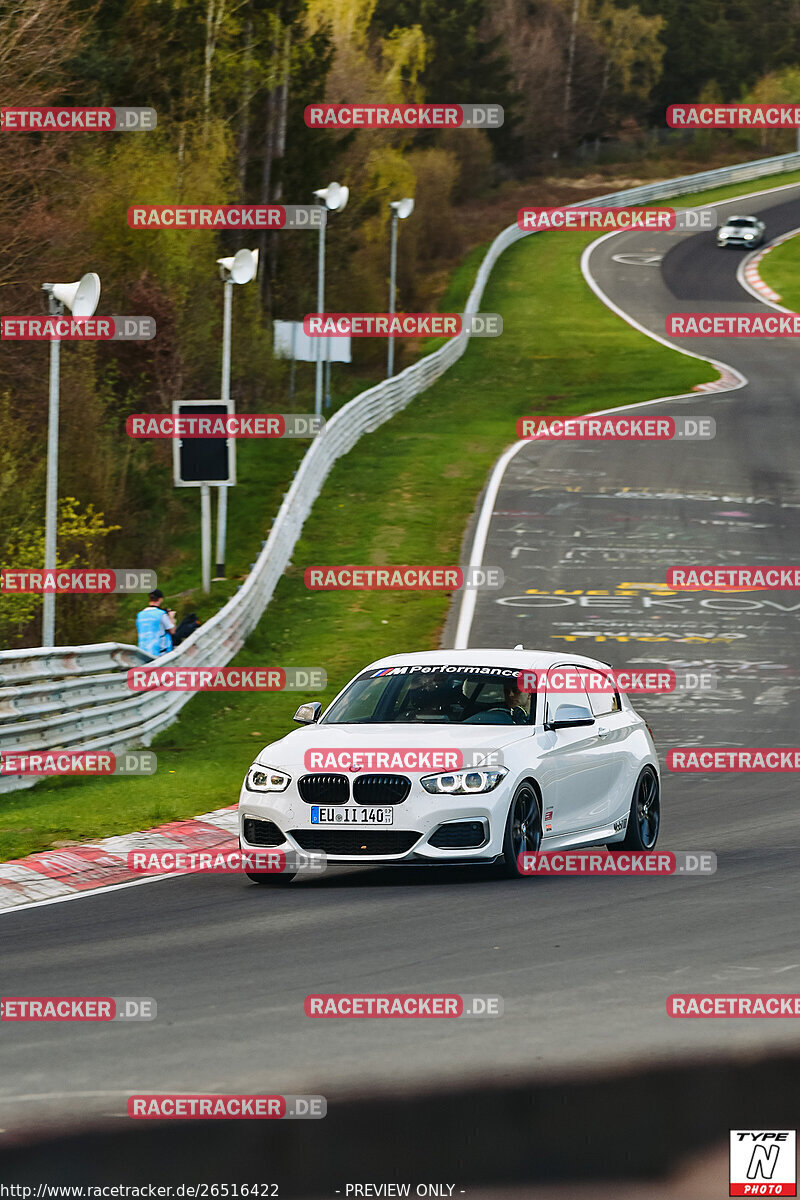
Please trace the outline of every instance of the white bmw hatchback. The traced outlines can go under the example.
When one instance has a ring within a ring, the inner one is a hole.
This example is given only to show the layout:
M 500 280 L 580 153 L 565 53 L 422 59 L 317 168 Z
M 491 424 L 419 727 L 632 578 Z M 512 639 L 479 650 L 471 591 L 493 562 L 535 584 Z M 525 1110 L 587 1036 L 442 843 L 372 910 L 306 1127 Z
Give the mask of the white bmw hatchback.
M 319 703 L 301 705 L 294 717 L 303 727 L 264 747 L 246 774 L 239 799 L 239 832 L 242 849 L 277 848 L 286 851 L 324 852 L 330 862 L 385 864 L 501 864 L 508 875 L 519 875 L 518 857 L 525 852 L 599 845 L 649 851 L 656 845 L 660 822 L 660 771 L 648 724 L 614 686 L 608 665 L 582 656 L 520 650 L 472 649 L 397 655 L 373 662 L 348 683 L 323 714 Z M 287 882 L 287 874 L 250 874 L 255 883 Z

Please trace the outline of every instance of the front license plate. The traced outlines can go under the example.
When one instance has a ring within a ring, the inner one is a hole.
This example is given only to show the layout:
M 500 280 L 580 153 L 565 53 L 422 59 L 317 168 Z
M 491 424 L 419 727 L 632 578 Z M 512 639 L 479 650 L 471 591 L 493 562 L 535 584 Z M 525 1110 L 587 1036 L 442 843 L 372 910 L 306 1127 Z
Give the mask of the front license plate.
M 388 825 L 393 823 L 393 809 L 389 807 L 372 808 L 364 807 L 312 806 L 311 815 L 311 823 L 317 824 L 363 825 L 370 824 Z

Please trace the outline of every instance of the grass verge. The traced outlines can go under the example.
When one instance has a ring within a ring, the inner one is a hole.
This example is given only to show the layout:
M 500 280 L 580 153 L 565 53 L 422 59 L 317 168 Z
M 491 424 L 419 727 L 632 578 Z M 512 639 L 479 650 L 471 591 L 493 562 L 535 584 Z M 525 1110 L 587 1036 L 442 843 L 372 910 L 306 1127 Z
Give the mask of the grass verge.
M 291 714 L 303 699 L 329 699 L 364 664 L 387 653 L 436 648 L 451 597 L 432 593 L 311 593 L 302 584 L 305 565 L 331 563 L 456 564 L 468 519 L 497 455 L 514 440 L 516 418 L 529 412 L 580 413 L 686 391 L 715 377 L 714 369 L 641 336 L 600 304 L 584 283 L 579 266 L 580 254 L 594 234 L 554 234 L 531 236 L 505 252 L 494 269 L 481 307 L 504 314 L 504 335 L 499 339 L 474 340 L 463 357 L 438 383 L 377 432 L 366 436 L 332 471 L 264 618 L 236 660 L 239 665 L 322 666 L 329 676 L 327 693 L 197 695 L 183 710 L 180 719 L 154 742 L 159 764 L 157 775 L 135 779 L 55 779 L 0 799 L 0 858 L 13 858 L 55 844 L 141 829 L 236 802 L 240 779 L 259 748 L 292 729 Z M 441 311 L 458 311 L 470 289 L 484 250 L 479 248 L 456 271 Z M 697 204 L 800 179 L 796 174 L 682 198 L 674 203 Z
M 800 245 L 799 236 L 795 236 L 771 250 L 759 263 L 759 273 L 764 282 L 778 294 L 782 305 L 794 312 L 800 311 Z

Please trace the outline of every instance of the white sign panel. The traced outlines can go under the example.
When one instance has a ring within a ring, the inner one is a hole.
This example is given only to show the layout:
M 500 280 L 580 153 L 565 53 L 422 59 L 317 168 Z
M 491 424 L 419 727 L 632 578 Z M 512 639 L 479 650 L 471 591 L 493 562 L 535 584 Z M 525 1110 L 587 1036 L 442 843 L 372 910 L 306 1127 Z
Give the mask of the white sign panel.
M 304 332 L 302 322 L 274 320 L 274 357 L 307 362 L 316 362 L 320 348 L 322 361 L 351 363 L 351 336 L 318 338 L 309 336 Z

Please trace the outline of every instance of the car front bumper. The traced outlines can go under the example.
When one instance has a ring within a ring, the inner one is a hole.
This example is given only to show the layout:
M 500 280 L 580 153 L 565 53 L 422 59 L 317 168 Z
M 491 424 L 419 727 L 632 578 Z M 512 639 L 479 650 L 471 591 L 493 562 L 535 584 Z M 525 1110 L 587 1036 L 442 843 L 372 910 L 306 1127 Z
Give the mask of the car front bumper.
M 265 843 L 260 839 L 272 831 L 248 825 L 250 821 L 271 822 L 282 835 L 283 841 L 274 840 L 270 848 L 324 852 L 329 860 L 344 863 L 371 862 L 408 862 L 443 863 L 492 861 L 502 854 L 505 825 L 511 794 L 505 783 L 490 793 L 479 793 L 473 796 L 431 796 L 415 781 L 405 802 L 384 807 L 392 807 L 393 824 L 345 825 L 311 823 L 312 805 L 303 801 L 294 789 L 281 793 L 256 793 L 242 787 L 239 804 L 239 835 L 244 849 L 264 849 Z M 474 845 L 433 845 L 431 839 L 453 842 L 467 833 Z M 472 830 L 456 833 L 453 826 L 475 826 Z M 334 807 L 338 810 L 351 809 L 356 806 L 351 803 Z M 478 824 L 481 831 L 478 845 Z

